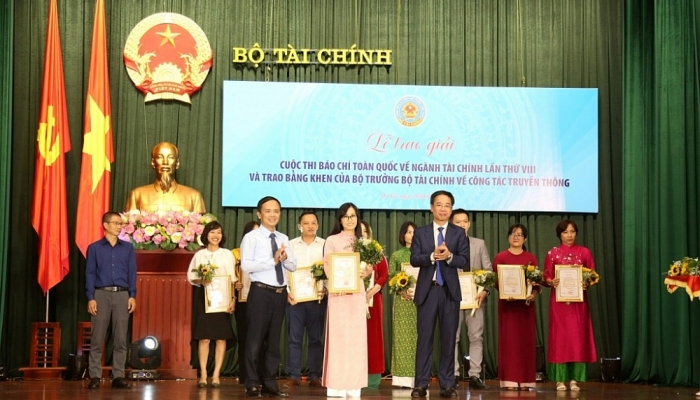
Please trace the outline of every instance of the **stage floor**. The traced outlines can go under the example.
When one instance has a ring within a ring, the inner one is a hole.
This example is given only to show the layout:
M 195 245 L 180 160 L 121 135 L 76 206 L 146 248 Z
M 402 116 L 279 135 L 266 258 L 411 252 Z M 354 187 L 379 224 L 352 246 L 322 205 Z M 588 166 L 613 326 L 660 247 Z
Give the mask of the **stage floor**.
M 237 378 L 223 378 L 221 388 L 198 388 L 195 380 L 131 381 L 133 388 L 125 390 L 112 389 L 109 381 L 104 381 L 98 390 L 87 390 L 88 381 L 64 381 L 60 380 L 42 381 L 12 381 L 0 382 L 0 399 L 5 400 L 23 399 L 28 400 L 106 399 L 131 400 L 147 400 L 164 399 L 173 400 L 186 399 L 201 400 L 210 399 L 214 400 L 245 399 L 244 387 L 238 383 Z M 486 390 L 470 391 L 466 382 L 460 382 L 458 393 L 460 399 L 477 399 L 482 400 L 512 398 L 562 399 L 582 399 L 593 400 L 600 399 L 651 400 L 677 398 L 694 399 L 696 393 L 700 388 L 674 387 L 659 387 L 651 385 L 619 384 L 593 382 L 583 383 L 581 392 L 556 391 L 554 382 L 539 383 L 535 391 L 523 392 L 513 392 L 498 389 L 498 381 L 486 381 L 493 388 Z M 383 380 L 379 390 L 362 390 L 362 398 L 388 399 L 389 398 L 410 400 L 410 390 L 393 388 L 390 384 L 390 380 Z M 326 391 L 322 388 L 308 388 L 305 381 L 300 388 L 290 391 L 290 397 L 308 399 L 326 399 Z M 440 399 L 437 383 L 433 382 L 430 387 L 429 398 Z

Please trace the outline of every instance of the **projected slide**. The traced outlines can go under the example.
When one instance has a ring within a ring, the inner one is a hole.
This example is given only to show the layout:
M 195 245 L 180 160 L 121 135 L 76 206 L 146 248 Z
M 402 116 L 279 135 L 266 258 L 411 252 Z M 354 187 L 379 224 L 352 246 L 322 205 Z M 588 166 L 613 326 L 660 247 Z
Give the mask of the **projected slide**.
M 429 209 L 429 195 L 440 188 L 451 191 L 456 199 L 454 207 L 472 210 L 598 213 L 598 89 L 444 87 L 254 82 L 228 81 L 223 84 L 223 206 L 254 207 L 262 196 L 271 195 L 279 198 L 284 208 L 335 208 L 350 200 L 362 209 Z

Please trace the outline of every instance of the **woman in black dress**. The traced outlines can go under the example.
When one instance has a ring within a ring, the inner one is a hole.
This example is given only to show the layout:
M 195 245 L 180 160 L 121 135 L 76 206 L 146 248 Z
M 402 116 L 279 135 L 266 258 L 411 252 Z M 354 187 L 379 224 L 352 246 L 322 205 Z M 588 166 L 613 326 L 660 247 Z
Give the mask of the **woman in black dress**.
M 194 300 L 193 339 L 198 341 L 198 357 L 200 370 L 199 387 L 207 387 L 207 363 L 210 352 L 210 346 L 214 347 L 215 359 L 215 365 L 212 377 L 211 386 L 215 388 L 220 386 L 220 373 L 227 347 L 232 347 L 235 341 L 230 315 L 235 310 L 235 291 L 231 288 L 232 299 L 226 312 L 210 313 L 205 313 L 205 299 L 204 288 L 211 282 L 199 277 L 193 270 L 202 265 L 215 266 L 214 276 L 229 275 L 233 285 L 237 280 L 234 267 L 235 259 L 231 251 L 221 247 L 225 242 L 222 226 L 216 221 L 212 221 L 205 226 L 201 238 L 202 243 L 206 246 L 195 254 L 188 268 L 188 281 L 195 286 Z

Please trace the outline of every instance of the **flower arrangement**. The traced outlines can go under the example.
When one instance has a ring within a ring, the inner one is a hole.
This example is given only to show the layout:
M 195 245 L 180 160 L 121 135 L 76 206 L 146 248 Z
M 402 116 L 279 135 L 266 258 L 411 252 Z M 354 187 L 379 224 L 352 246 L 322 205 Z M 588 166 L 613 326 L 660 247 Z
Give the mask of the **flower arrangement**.
M 527 285 L 527 296 L 530 296 L 532 293 L 534 285 L 538 285 L 542 282 L 543 278 L 542 271 L 535 266 L 530 263 L 526 264 L 528 265 L 523 265 L 522 267 L 524 271 Z M 527 305 L 531 304 L 529 298 L 526 302 Z
M 404 292 L 415 285 L 416 281 L 415 277 L 407 274 L 403 271 L 400 271 L 390 278 L 388 285 L 390 289 L 390 293 L 395 293 L 399 294 Z
M 588 268 L 583 267 L 582 270 L 582 275 L 583 281 L 587 283 L 589 287 L 593 286 L 599 283 L 600 279 L 600 275 L 595 271 Z
M 120 214 L 125 223 L 119 236 L 120 239 L 131 242 L 136 250 L 149 250 L 162 249 L 171 251 L 177 248 L 182 248 L 193 252 L 202 246 L 200 237 L 206 224 L 217 219 L 210 213 L 202 214 L 185 211 L 181 212 L 171 211 L 154 213 L 138 210 Z
M 529 284 L 539 284 L 543 281 L 543 276 L 542 271 L 535 266 L 530 264 L 521 266 L 525 272 L 525 277 Z
M 376 240 L 360 238 L 354 241 L 352 248 L 354 252 L 358 252 L 360 256 L 361 265 L 360 263 L 361 273 L 364 274 L 367 269 L 372 269 L 374 265 L 375 265 L 381 261 L 383 256 L 383 247 Z M 371 276 L 364 279 L 364 285 L 366 291 L 369 287 Z
M 324 290 L 324 285 L 323 281 L 328 279 L 328 278 L 325 272 L 324 265 L 324 261 L 316 261 L 311 266 L 311 273 L 316 283 L 316 291 L 319 304 L 322 300 L 324 295 L 323 288 Z
M 483 270 L 477 270 L 473 272 L 475 276 L 474 280 L 477 285 L 483 288 L 490 288 L 495 286 L 497 277 L 493 271 Z
M 219 267 L 213 264 L 208 263 L 206 264 L 200 264 L 195 268 L 190 271 L 195 273 L 199 279 L 210 282 L 215 274 L 215 270 Z
M 311 266 L 311 272 L 315 281 L 317 282 L 320 281 L 327 280 L 328 278 L 326 275 L 324 267 L 324 262 L 322 261 L 316 261 L 318 262 L 314 262 Z
M 376 240 L 370 239 L 365 239 L 361 238 L 354 241 L 353 246 L 353 251 L 359 253 L 361 262 L 365 262 L 369 266 L 373 266 L 381 261 L 383 254 L 383 248 Z
M 668 276 L 700 276 L 700 264 L 697 258 L 684 257 L 682 260 L 675 261 L 671 264 L 667 273 Z

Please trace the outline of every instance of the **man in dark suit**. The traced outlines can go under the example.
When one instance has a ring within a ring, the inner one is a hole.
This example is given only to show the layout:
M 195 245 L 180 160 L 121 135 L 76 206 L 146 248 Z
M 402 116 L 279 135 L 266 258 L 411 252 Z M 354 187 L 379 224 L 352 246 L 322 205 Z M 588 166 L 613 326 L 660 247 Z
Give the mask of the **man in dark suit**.
M 415 290 L 414 301 L 417 307 L 417 331 L 418 335 L 416 357 L 415 387 L 411 393 L 411 397 L 426 397 L 431 376 L 432 352 L 436 319 L 439 319 L 441 350 L 438 377 L 441 390 L 440 397 L 456 397 L 454 367 L 455 340 L 459 318 L 459 306 L 461 299 L 461 292 L 458 277 L 458 269 L 469 270 L 470 249 L 468 240 L 463 229 L 449 222 L 455 197 L 449 192 L 441 190 L 431 194 L 431 210 L 434 219 L 433 223 L 416 229 L 411 246 L 411 265 L 420 268 Z

